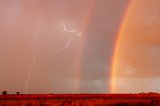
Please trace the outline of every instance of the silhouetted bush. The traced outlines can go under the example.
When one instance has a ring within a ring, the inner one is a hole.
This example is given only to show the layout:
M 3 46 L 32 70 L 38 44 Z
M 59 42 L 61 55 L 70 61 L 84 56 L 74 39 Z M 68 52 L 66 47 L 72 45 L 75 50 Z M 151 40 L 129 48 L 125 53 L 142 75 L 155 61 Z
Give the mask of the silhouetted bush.
M 21 93 L 19 92 L 15 93 L 18 95 Z
M 7 95 L 7 91 L 2 91 L 2 95 Z

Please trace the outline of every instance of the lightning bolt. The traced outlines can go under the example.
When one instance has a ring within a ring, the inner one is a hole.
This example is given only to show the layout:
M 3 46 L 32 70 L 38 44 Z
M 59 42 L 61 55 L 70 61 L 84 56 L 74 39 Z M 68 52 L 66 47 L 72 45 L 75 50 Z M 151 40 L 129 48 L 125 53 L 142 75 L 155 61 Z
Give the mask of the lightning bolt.
M 33 53 L 34 57 L 31 65 L 28 71 L 28 75 L 25 86 L 25 95 L 27 92 L 29 81 L 31 77 L 31 73 L 35 64 L 35 63 L 37 59 L 38 54 L 37 53 L 34 48 L 38 45 L 39 37 L 39 33 L 42 26 L 46 21 L 42 21 L 44 22 L 41 22 L 37 29 L 36 28 L 35 34 L 34 34 L 36 38 L 35 42 L 31 45 L 31 50 Z M 62 26 L 61 31 L 62 31 L 70 33 L 74 33 L 76 35 L 71 35 L 65 42 L 64 48 L 63 46 L 62 48 L 55 50 L 54 50 L 49 53 L 54 53 L 62 51 L 67 48 L 69 47 L 70 43 L 74 38 L 74 36 L 76 36 L 80 37 L 81 36 L 81 32 L 77 32 L 77 30 L 70 30 L 66 29 L 66 27 L 64 23 L 62 21 L 61 24 Z
M 44 19 L 44 22 L 43 20 L 37 28 L 34 34 L 36 38 L 34 42 L 31 46 L 30 48 L 33 53 L 34 57 L 31 65 L 30 66 L 29 71 L 28 69 L 28 74 L 25 86 L 25 95 L 27 92 L 27 90 L 29 82 L 31 75 L 32 70 L 34 66 L 37 59 L 38 54 L 37 53 L 34 48 L 35 48 L 36 45 L 38 45 L 39 37 L 39 35 L 38 35 L 42 26 L 46 21 Z
M 67 48 L 69 47 L 70 43 L 74 38 L 74 36 L 76 36 L 80 37 L 81 36 L 81 32 L 77 32 L 77 30 L 70 29 L 70 30 L 66 28 L 65 24 L 62 22 L 61 23 L 61 27 L 62 25 L 61 30 L 61 31 L 70 33 L 74 33 L 76 35 L 71 35 L 65 42 L 64 48 L 63 46 L 62 48 L 55 50 L 54 50 L 49 53 L 53 53 L 62 51 Z

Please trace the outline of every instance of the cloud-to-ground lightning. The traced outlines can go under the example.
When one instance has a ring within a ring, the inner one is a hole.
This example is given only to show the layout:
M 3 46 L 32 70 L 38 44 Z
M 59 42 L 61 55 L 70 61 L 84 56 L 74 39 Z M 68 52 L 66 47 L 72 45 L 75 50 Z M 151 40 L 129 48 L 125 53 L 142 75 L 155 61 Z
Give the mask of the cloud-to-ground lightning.
M 34 48 L 38 45 L 39 37 L 39 33 L 42 26 L 46 21 L 44 21 L 46 20 L 42 21 L 36 30 L 34 36 L 35 34 L 36 39 L 32 45 L 31 46 L 31 51 L 33 52 L 34 56 L 32 63 L 28 71 L 28 74 L 25 87 L 25 95 L 27 92 L 27 90 L 29 82 L 31 76 L 31 72 L 32 72 L 34 66 L 37 59 L 37 55 L 38 55 Z M 65 32 L 72 33 L 76 34 L 75 35 L 71 35 L 67 40 L 66 39 L 65 46 L 59 49 L 51 51 L 50 53 L 54 53 L 62 51 L 67 48 L 69 47 L 71 41 L 73 40 L 74 36 L 79 36 L 77 37 L 81 36 L 81 32 L 77 32 L 77 30 L 70 30 L 66 29 L 66 28 L 65 24 L 61 22 L 62 27 L 61 30 Z
M 42 26 L 46 21 L 45 20 L 40 23 L 40 24 L 37 28 L 34 35 L 35 35 L 36 38 L 34 42 L 31 46 L 31 50 L 33 53 L 34 57 L 31 65 L 30 66 L 29 71 L 28 69 L 28 74 L 25 86 L 25 95 L 27 92 L 28 84 L 30 79 L 32 70 L 34 66 L 37 59 L 37 55 L 38 55 L 34 48 L 36 48 L 34 47 L 38 44 L 39 38 L 39 33 Z

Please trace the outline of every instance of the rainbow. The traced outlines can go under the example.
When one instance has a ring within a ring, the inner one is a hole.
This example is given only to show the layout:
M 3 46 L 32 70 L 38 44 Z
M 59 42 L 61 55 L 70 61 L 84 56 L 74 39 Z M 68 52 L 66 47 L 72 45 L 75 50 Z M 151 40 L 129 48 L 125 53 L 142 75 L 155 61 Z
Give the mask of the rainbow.
M 120 25 L 119 31 L 118 31 L 116 40 L 115 43 L 116 41 L 114 48 L 113 56 L 112 56 L 111 71 L 111 76 L 110 89 L 109 87 L 110 93 L 115 93 L 115 87 L 116 81 L 115 79 L 117 67 L 116 69 L 118 61 L 119 50 L 120 52 L 120 47 L 123 37 L 124 37 L 123 34 L 125 28 L 128 20 L 128 18 L 130 14 L 134 3 L 132 2 L 135 0 L 131 0 L 133 1 L 130 1 L 124 14 L 121 22 Z
M 120 28 L 118 32 L 116 41 L 115 45 L 114 50 L 112 61 L 111 73 L 110 77 L 111 75 L 111 83 L 110 88 L 109 88 L 111 93 L 114 93 L 115 91 L 115 79 L 114 77 L 116 74 L 115 75 L 116 71 L 116 65 L 118 58 L 119 51 L 122 37 L 123 37 L 122 34 L 124 30 L 125 26 L 127 22 L 128 17 L 130 13 L 132 6 L 134 0 L 131 0 L 129 3 L 127 8 L 123 16 L 122 21 L 120 25 Z M 89 24 L 90 18 L 92 14 L 95 4 L 96 1 L 94 0 L 89 0 L 88 3 L 88 8 L 86 10 L 86 14 L 85 12 L 82 25 L 82 29 L 81 27 L 83 33 L 85 33 L 87 31 Z M 77 56 L 75 64 L 76 68 L 75 71 L 76 71 L 75 73 L 75 77 L 79 79 L 80 79 L 81 75 L 80 76 L 81 72 L 81 60 L 83 52 L 83 49 L 85 42 L 84 36 L 85 37 L 84 35 L 82 39 L 81 37 L 80 45 L 79 47 Z M 79 92 L 80 90 L 80 80 L 75 86 L 76 91 Z
M 94 9 L 95 3 L 96 0 L 90 0 L 87 2 L 87 6 L 85 14 L 84 13 L 83 21 L 81 27 L 82 25 L 81 29 L 83 33 L 84 34 L 85 34 L 88 28 L 89 24 L 90 18 Z M 87 37 L 83 36 L 82 37 L 80 40 L 80 44 L 78 48 L 79 48 L 78 51 L 78 53 L 76 57 L 77 57 L 76 60 L 75 65 L 76 67 L 75 72 L 76 70 L 75 74 L 75 77 L 78 79 L 80 79 L 81 75 L 81 60 L 83 52 L 84 45 L 85 43 L 85 38 Z M 79 92 L 80 92 L 80 81 L 78 81 L 78 82 L 75 86 L 76 91 Z

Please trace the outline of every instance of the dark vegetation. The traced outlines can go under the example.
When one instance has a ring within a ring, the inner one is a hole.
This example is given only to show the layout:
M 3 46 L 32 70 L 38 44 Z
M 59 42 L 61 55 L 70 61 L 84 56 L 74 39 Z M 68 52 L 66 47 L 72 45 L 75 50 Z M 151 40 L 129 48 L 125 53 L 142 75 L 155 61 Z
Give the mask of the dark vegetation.
M 2 91 L 2 95 L 7 95 L 7 91 Z
M 160 94 L 156 93 L 149 93 L 131 94 L 51 94 L 30 94 L 24 95 L 19 93 L 18 95 L 18 93 L 14 95 L 0 95 L 0 106 L 160 106 Z

